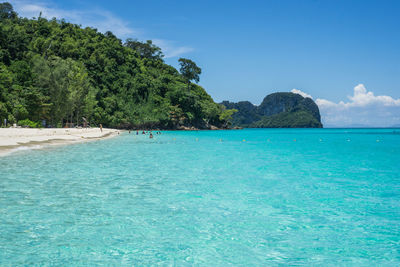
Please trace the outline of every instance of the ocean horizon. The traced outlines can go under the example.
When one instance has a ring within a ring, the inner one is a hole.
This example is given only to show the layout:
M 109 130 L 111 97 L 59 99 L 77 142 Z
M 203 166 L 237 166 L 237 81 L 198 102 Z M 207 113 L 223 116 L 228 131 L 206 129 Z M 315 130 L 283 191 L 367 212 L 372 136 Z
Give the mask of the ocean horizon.
M 146 135 L 124 132 L 115 138 L 78 144 L 20 151 L 0 158 L 1 173 L 0 188 L 0 266 L 31 265 L 167 265 L 242 265 L 395 266 L 400 266 L 400 128 L 327 128 L 323 129 L 250 129 L 223 131 L 165 131 L 151 139 Z

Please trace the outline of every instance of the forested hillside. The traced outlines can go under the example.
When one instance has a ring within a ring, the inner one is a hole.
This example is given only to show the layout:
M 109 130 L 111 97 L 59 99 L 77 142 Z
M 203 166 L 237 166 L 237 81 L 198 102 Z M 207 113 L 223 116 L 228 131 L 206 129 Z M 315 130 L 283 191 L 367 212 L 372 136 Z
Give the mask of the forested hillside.
M 216 104 L 203 88 L 191 82 L 199 80 L 201 69 L 188 59 L 180 59 L 181 73 L 171 66 L 164 63 L 162 51 L 150 41 L 145 42 L 129 39 L 123 42 L 110 32 L 102 33 L 93 28 L 84 28 L 57 18 L 50 20 L 40 17 L 31 19 L 18 17 L 9 3 L 2 3 L 0 7 L 0 112 L 1 125 L 6 118 L 8 122 L 23 125 L 40 126 L 45 119 L 47 126 L 61 127 L 68 123 L 81 125 L 84 117 L 92 125 L 102 124 L 107 127 L 128 128 L 153 128 L 174 129 L 186 127 L 209 128 L 213 125 L 219 127 L 226 126 L 231 112 L 225 109 L 222 105 Z
M 256 106 L 247 101 L 235 103 L 227 101 L 221 102 L 227 109 L 235 109 L 239 111 L 234 114 L 232 122 L 233 126 L 249 127 L 254 128 L 322 128 L 322 126 L 319 108 L 311 98 L 305 98 L 301 95 L 289 92 L 278 92 L 266 96 L 260 105 Z

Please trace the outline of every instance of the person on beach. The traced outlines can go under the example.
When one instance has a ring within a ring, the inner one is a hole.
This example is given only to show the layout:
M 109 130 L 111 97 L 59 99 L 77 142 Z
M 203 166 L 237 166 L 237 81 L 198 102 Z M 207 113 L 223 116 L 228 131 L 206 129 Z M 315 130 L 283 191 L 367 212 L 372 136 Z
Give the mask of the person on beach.
M 103 127 L 101 123 L 99 126 L 100 128 L 101 133 L 103 131 Z

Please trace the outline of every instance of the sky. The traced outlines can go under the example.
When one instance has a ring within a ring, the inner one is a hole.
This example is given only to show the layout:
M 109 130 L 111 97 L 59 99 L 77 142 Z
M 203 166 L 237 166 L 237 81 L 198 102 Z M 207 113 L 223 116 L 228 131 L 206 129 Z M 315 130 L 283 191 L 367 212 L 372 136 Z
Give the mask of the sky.
M 131 1 L 87 0 L 9 0 L 18 14 L 29 18 L 38 16 L 64 18 L 70 22 L 93 27 L 103 32 L 110 30 L 121 39 L 134 38 L 141 40 L 150 39 L 163 49 L 166 63 L 178 67 L 178 57 L 190 58 L 202 68 L 200 83 L 216 102 L 246 100 L 259 105 L 265 96 L 271 93 L 293 91 L 313 98 L 319 107 L 324 125 L 330 127 L 363 126 L 377 127 L 400 126 L 400 0 L 269 0 L 255 1 L 218 0 L 186 1 L 162 0 Z

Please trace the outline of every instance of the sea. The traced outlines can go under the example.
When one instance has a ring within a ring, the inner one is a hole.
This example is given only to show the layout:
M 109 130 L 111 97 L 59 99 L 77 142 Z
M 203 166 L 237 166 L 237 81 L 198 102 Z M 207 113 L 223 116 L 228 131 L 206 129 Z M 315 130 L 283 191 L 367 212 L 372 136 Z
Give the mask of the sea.
M 150 139 L 148 135 L 125 132 L 115 138 L 78 144 L 19 151 L 0 158 L 0 266 L 219 266 L 400 266 L 400 129 L 246 129 L 242 130 L 200 131 L 164 131 Z

